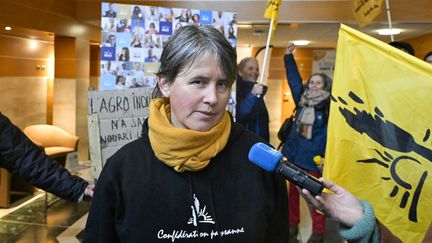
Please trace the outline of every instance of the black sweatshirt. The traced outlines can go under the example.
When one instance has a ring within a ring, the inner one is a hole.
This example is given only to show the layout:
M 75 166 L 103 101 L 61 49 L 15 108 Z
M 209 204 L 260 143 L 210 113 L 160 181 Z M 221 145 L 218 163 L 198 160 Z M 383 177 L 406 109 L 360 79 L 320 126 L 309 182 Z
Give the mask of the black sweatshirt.
M 156 158 L 148 140 L 148 122 L 144 124 L 142 137 L 124 146 L 108 160 L 98 180 L 85 231 L 85 242 L 232 242 L 262 243 L 275 242 L 288 242 L 288 206 L 285 180 L 278 176 L 267 172 L 250 163 L 247 156 L 250 148 L 262 139 L 233 122 L 230 136 L 227 145 L 217 156 L 212 159 L 207 167 L 200 171 L 179 173 Z

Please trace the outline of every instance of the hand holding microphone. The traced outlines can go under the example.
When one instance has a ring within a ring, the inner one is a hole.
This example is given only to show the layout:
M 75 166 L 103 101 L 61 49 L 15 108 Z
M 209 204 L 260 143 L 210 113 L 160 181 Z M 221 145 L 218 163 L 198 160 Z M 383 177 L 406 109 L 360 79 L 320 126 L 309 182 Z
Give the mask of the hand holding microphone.
M 251 162 L 267 171 L 271 172 L 275 172 L 279 174 L 302 189 L 304 188 L 308 190 L 313 196 L 319 195 L 324 188 L 324 184 L 316 178 L 308 174 L 302 169 L 287 161 L 280 152 L 272 148 L 265 144 L 260 142 L 253 145 L 249 153 L 248 157 Z

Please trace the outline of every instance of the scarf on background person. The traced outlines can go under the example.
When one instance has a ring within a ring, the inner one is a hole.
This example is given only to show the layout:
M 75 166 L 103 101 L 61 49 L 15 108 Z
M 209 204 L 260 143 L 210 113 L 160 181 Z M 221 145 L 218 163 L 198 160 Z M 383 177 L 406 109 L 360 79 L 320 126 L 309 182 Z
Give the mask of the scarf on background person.
M 329 98 L 330 93 L 325 90 L 320 90 L 313 95 L 308 88 L 302 95 L 299 103 L 298 104 L 302 109 L 299 116 L 297 118 L 297 130 L 298 134 L 302 135 L 307 139 L 312 139 L 312 130 L 313 124 L 315 120 L 315 106 L 319 104 L 325 100 Z
M 228 114 L 226 111 L 220 121 L 212 128 L 206 132 L 196 131 L 184 128 L 174 127 L 171 123 L 171 110 L 169 102 L 166 98 L 158 98 L 151 101 L 148 121 L 149 125 L 149 137 L 151 145 L 157 158 L 178 172 L 191 171 L 198 171 L 206 167 L 212 158 L 216 156 L 226 145 L 231 129 L 231 122 Z

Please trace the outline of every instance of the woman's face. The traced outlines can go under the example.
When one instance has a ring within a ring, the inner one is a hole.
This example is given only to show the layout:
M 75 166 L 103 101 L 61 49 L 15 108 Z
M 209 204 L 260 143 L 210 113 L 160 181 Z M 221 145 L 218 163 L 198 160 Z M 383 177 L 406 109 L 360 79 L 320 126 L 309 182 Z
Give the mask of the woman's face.
M 318 90 L 323 90 L 325 85 L 322 77 L 318 75 L 313 75 L 310 79 L 308 85 L 309 90 L 313 92 L 320 91 Z
M 245 80 L 256 82 L 258 78 L 259 72 L 258 62 L 254 59 L 252 59 L 247 62 L 246 63 L 242 69 L 243 70 L 239 70 L 239 73 L 241 77 Z
M 123 85 L 125 84 L 125 79 L 122 75 L 120 78 L 119 76 L 119 83 Z
M 224 114 L 230 95 L 230 88 L 224 74 L 221 70 L 217 60 L 213 55 L 197 57 L 191 66 L 185 64 L 186 70 L 182 70 L 172 84 L 166 84 L 163 76 L 157 79 L 163 95 L 169 98 L 171 107 L 171 123 L 176 127 L 180 127 L 198 131 L 208 131 L 218 123 Z

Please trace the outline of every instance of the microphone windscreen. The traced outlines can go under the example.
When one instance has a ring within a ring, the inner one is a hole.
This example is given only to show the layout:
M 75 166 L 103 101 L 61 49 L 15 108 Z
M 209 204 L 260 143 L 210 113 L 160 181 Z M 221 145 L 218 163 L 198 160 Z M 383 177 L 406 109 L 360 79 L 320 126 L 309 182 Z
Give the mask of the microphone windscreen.
M 275 172 L 277 166 L 279 162 L 283 157 L 283 156 L 280 152 L 261 142 L 260 142 L 253 145 L 249 152 L 248 157 L 251 162 L 267 171 L 271 172 Z

